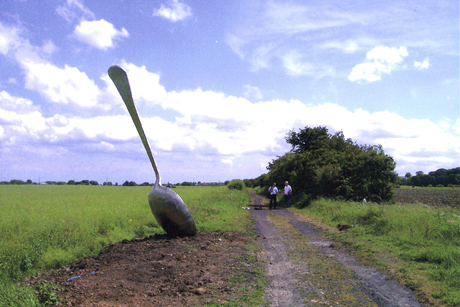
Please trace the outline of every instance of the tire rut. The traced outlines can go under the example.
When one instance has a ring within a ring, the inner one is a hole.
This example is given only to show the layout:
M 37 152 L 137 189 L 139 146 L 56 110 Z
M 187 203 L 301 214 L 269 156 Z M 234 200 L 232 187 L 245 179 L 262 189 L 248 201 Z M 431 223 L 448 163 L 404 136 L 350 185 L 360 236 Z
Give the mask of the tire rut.
M 322 231 L 288 210 L 268 210 L 261 205 L 267 202 L 251 191 L 254 208 L 263 208 L 263 210 L 252 210 L 255 221 L 256 232 L 263 238 L 263 246 L 262 257 L 266 264 L 266 273 L 267 283 L 265 291 L 265 298 L 270 306 L 404 306 L 415 307 L 422 306 L 415 298 L 410 290 L 394 281 L 387 280 L 384 274 L 373 268 L 361 264 L 351 255 L 331 247 L 332 242 L 325 239 L 322 235 Z

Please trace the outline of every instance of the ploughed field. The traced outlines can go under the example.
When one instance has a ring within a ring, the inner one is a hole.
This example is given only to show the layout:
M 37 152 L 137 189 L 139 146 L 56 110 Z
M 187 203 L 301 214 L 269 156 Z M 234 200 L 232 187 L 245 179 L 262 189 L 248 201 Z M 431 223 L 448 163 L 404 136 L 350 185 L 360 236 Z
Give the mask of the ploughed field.
M 460 188 L 401 188 L 395 190 L 395 201 L 403 203 L 421 203 L 432 206 L 436 207 L 443 206 L 447 206 L 455 208 L 460 209 Z

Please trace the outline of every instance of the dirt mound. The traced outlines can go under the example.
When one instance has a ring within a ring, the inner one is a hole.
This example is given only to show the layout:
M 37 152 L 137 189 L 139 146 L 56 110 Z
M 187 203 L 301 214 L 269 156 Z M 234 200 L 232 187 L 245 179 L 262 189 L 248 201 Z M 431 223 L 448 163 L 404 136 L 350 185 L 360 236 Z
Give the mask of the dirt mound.
M 254 267 L 246 259 L 248 252 L 245 248 L 252 239 L 247 235 L 239 233 L 227 233 L 214 232 L 210 233 L 199 233 L 193 238 L 172 238 L 156 235 L 130 241 L 126 240 L 109 245 L 99 254 L 76 261 L 62 268 L 43 273 L 29 279 L 25 282 L 32 285 L 39 283 L 52 283 L 61 287 L 57 289 L 59 297 L 64 299 L 63 306 L 179 306 L 202 305 L 213 303 L 222 303 L 239 297 L 243 288 L 247 287 L 251 288 L 251 280 L 254 275 Z M 237 284 L 231 280 L 239 280 Z

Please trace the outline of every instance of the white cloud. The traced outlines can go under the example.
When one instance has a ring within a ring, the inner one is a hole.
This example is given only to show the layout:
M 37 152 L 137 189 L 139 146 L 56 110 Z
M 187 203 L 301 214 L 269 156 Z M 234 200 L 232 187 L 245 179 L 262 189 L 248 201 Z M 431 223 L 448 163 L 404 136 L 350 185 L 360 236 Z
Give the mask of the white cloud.
M 307 61 L 305 56 L 302 55 L 299 51 L 295 50 L 291 50 L 286 54 L 282 57 L 283 65 L 285 69 L 287 74 L 296 76 L 300 76 L 304 75 L 309 76 L 313 76 L 319 78 L 326 76 L 331 76 L 335 74 L 335 70 L 331 67 L 316 63 Z
M 139 67 L 125 62 L 136 100 L 152 101 L 179 114 L 174 120 L 166 120 L 155 116 L 150 118 L 141 116 L 145 131 L 152 143 L 152 147 L 160 150 L 171 151 L 178 148 L 207 155 L 209 148 L 214 148 L 222 163 L 229 164 L 236 156 L 254 153 L 282 153 L 289 147 L 284 145 L 284 137 L 288 130 L 312 126 L 325 125 L 334 131 L 343 130 L 345 135 L 360 143 L 371 144 L 382 144 L 387 152 L 401 159 L 426 159 L 423 154 L 428 152 L 435 157 L 443 157 L 452 163 L 457 159 L 448 152 L 460 153 L 458 146 L 460 142 L 459 137 L 451 133 L 445 123 L 436 124 L 428 120 L 406 119 L 399 115 L 388 111 L 371 113 L 361 109 L 351 111 L 337 104 L 330 103 L 308 106 L 297 100 L 286 101 L 278 100 L 251 102 L 243 98 L 226 95 L 221 93 L 197 89 L 192 91 L 166 92 L 159 82 L 159 77 L 147 71 L 145 67 Z M 107 143 L 137 139 L 137 133 L 128 115 L 110 115 L 93 118 L 65 118 L 60 115 L 44 120 L 59 139 L 74 131 L 81 131 L 86 138 L 100 138 Z M 152 87 L 157 89 L 159 96 L 154 92 L 148 92 Z M 139 81 L 151 78 L 148 83 Z M 279 122 L 279 118 L 290 119 Z
M 104 90 L 100 90 L 93 80 L 77 68 L 66 65 L 62 68 L 55 66 L 45 59 L 57 49 L 52 41 L 46 41 L 42 47 L 33 46 L 25 39 L 20 36 L 20 31 L 14 27 L 6 27 L 0 23 L 0 51 L 6 55 L 16 60 L 22 69 L 24 74 L 25 88 L 39 93 L 49 101 L 60 104 L 74 105 L 82 107 L 95 107 L 107 109 L 108 105 L 106 101 L 98 101 L 102 97 L 106 97 L 107 95 Z M 112 93 L 112 97 L 116 94 Z
M 288 74 L 297 75 L 312 75 L 314 71 L 314 66 L 310 63 L 302 61 L 302 57 L 299 52 L 295 51 L 291 51 L 283 57 L 283 63 L 284 67 L 287 71 Z
M 164 156 L 174 155 L 176 159 L 198 163 L 197 157 L 215 159 L 225 167 L 233 167 L 235 160 L 242 156 L 256 166 L 264 165 L 272 158 L 290 149 L 283 139 L 289 130 L 322 125 L 329 128 L 330 132 L 342 130 L 346 136 L 362 144 L 381 144 L 386 153 L 395 157 L 399 169 L 413 171 L 409 168 L 418 163 L 437 166 L 441 160 L 446 165 L 455 165 L 459 153 L 460 136 L 452 133 L 453 129 L 444 123 L 436 124 L 428 120 L 406 119 L 399 115 L 388 111 L 371 113 L 361 109 L 352 111 L 332 102 L 309 106 L 297 100 L 286 101 L 280 100 L 261 101 L 254 103 L 242 98 L 199 89 L 191 91 L 167 92 L 159 84 L 158 76 L 147 71 L 145 67 L 137 67 L 130 63 L 125 63 L 132 85 L 145 78 L 150 78 L 149 82 L 133 86 L 133 93 L 139 100 L 152 101 L 155 94 L 147 89 L 152 86 L 160 91 L 160 99 L 156 103 L 179 114 L 175 119 L 167 120 L 156 116 L 146 117 L 140 114 L 145 131 L 155 152 L 162 151 Z M 31 138 L 35 147 L 46 149 L 49 144 L 55 144 L 66 151 L 67 156 L 74 148 L 108 154 L 127 155 L 134 150 L 137 155 L 144 155 L 141 143 L 136 143 L 135 149 L 126 147 L 134 141 L 138 142 L 138 135 L 128 114 L 120 115 L 111 114 L 88 118 L 55 114 L 46 118 L 30 100 L 12 96 L 5 92 L 0 92 L 0 133 L 4 148 L 15 148 L 16 144 L 27 144 Z M 458 131 L 459 120 L 456 125 Z
M 51 40 L 46 40 L 41 49 L 44 54 L 50 55 L 56 52 L 58 48 L 56 46 Z
M 1 91 L 0 94 L 0 107 L 1 107 L 6 110 L 13 111 L 14 111 L 20 114 L 24 112 L 30 112 L 30 110 L 36 111 L 34 110 L 40 109 L 36 106 L 33 106 L 33 102 L 31 100 L 23 98 L 15 97 L 11 95 L 5 91 Z
M 384 46 L 377 46 L 366 54 L 366 62 L 356 65 L 352 70 L 348 78 L 351 82 L 364 80 L 370 82 L 372 82 L 380 80 L 382 74 L 390 74 L 394 70 L 398 68 L 408 54 L 407 48 L 403 46 L 399 48 L 392 48 Z
M 233 165 L 233 159 L 235 158 L 231 157 L 233 158 L 225 158 L 221 160 L 223 162 L 221 163 L 227 164 L 231 166 Z
M 16 60 L 19 63 L 30 61 L 40 61 L 55 52 L 57 48 L 51 40 L 45 40 L 41 47 L 31 45 L 28 40 L 22 37 L 22 31 L 20 27 L 6 25 L 0 22 L 0 54 Z
M 402 62 L 404 57 L 408 56 L 407 48 L 403 46 L 399 48 L 392 48 L 384 46 L 378 46 L 373 49 L 367 53 L 366 58 L 368 60 L 378 62 L 387 63 L 388 69 L 392 69 L 392 65 L 395 65 Z
M 273 135 L 281 141 L 287 131 L 295 127 L 325 125 L 335 130 L 343 130 L 346 136 L 364 143 L 380 143 L 392 151 L 407 155 L 415 151 L 434 151 L 459 150 L 454 140 L 459 139 L 446 131 L 445 123 L 435 124 L 427 120 L 408 120 L 394 113 L 388 112 L 377 112 L 372 114 L 360 109 L 352 112 L 336 104 L 326 103 L 314 106 L 308 106 L 297 100 L 286 101 L 276 100 L 253 103 L 243 98 L 226 95 L 221 93 L 197 89 L 192 91 L 168 92 L 159 84 L 159 76 L 147 71 L 145 67 L 138 67 L 129 63 L 124 63 L 129 76 L 135 101 L 154 102 L 181 115 L 170 121 L 155 117 L 142 119 L 146 132 L 153 141 L 156 147 L 165 150 L 171 150 L 176 146 L 185 146 L 191 150 L 208 145 L 216 148 L 219 153 L 225 155 L 237 155 L 253 152 L 277 150 L 281 149 L 273 140 Z M 113 116 L 99 117 L 91 119 L 66 119 L 59 116 L 47 120 L 56 130 L 65 133 L 77 128 L 84 131 L 86 135 L 93 137 L 99 134 L 113 139 L 125 139 L 137 136 L 134 127 L 127 116 L 123 117 Z M 279 122 L 278 118 L 288 118 L 291 120 Z M 121 126 L 132 128 L 122 130 Z M 121 124 L 122 117 L 125 124 Z
M 0 23 L 0 53 L 4 55 L 8 55 L 11 50 L 15 50 L 16 49 L 21 45 L 23 40 L 20 36 L 20 30 L 16 27 L 11 27 L 6 25 L 1 22 Z
M 192 11 L 191 7 L 184 3 L 182 3 L 178 0 L 174 0 L 170 1 L 169 6 L 165 6 L 163 3 L 160 8 L 154 11 L 153 16 L 157 16 L 162 17 L 169 20 L 173 22 L 175 22 L 183 20 L 192 16 Z
M 357 51 L 358 49 L 358 45 L 356 41 L 352 41 L 348 40 L 343 42 L 337 41 L 328 41 L 322 44 L 321 43 L 321 48 L 328 49 L 336 49 L 340 50 L 345 53 L 353 53 Z
M 226 42 L 230 47 L 240 58 L 249 62 L 253 71 L 269 68 L 280 59 L 288 73 L 299 75 L 307 75 L 311 73 L 310 61 L 295 61 L 291 52 L 298 50 L 304 50 L 307 58 L 325 45 L 330 42 L 329 36 L 322 36 L 318 34 L 322 31 L 332 31 L 336 28 L 341 28 L 361 22 L 365 15 L 360 13 L 351 14 L 335 11 L 333 7 L 326 4 L 314 4 L 302 5 L 279 1 L 269 1 L 262 4 L 252 4 L 250 12 L 245 12 L 248 18 L 237 24 L 231 33 L 226 35 Z M 347 46 L 339 48 L 352 52 L 357 48 L 355 43 L 351 42 Z M 319 67 L 328 65 L 322 63 Z
M 80 17 L 88 18 L 90 19 L 94 19 L 95 17 L 93 13 L 93 12 L 83 5 L 81 1 L 75 0 L 67 0 L 65 4 L 60 6 L 55 11 L 69 23 L 76 19 L 80 19 Z
M 415 61 L 414 63 L 414 67 L 415 67 L 419 69 L 426 69 L 430 67 L 429 59 L 427 58 L 426 58 L 421 62 Z
M 102 50 L 106 50 L 114 47 L 114 40 L 124 38 L 129 36 L 128 31 L 124 28 L 117 30 L 112 24 L 108 22 L 103 19 L 97 21 L 93 21 L 81 20 L 80 24 L 76 26 L 72 36 L 76 37 L 80 41 L 94 47 Z
M 388 111 L 371 113 L 361 109 L 351 111 L 337 104 L 325 103 L 313 106 L 308 106 L 296 100 L 286 101 L 262 101 L 254 104 L 244 99 L 213 92 L 205 92 L 199 89 L 194 91 L 171 92 L 166 93 L 164 104 L 183 115 L 173 120 L 167 120 L 157 117 L 141 117 L 144 128 L 154 150 L 173 152 L 180 147 L 185 159 L 191 154 L 205 156 L 210 152 L 225 165 L 231 165 L 236 157 L 243 155 L 258 157 L 257 165 L 266 163 L 266 155 L 276 156 L 287 151 L 290 147 L 283 141 L 288 130 L 322 125 L 328 127 L 331 132 L 342 130 L 346 136 L 362 144 L 381 144 L 386 152 L 396 158 L 397 163 L 403 167 L 407 161 L 434 162 L 443 160 L 446 165 L 454 165 L 459 153 L 460 137 L 447 131 L 444 123 L 436 124 L 428 120 L 406 119 L 399 115 Z M 18 143 L 21 137 L 41 139 L 44 147 L 48 142 L 59 143 L 71 141 L 80 144 L 104 143 L 108 146 L 98 145 L 98 150 L 108 150 L 116 152 L 122 149 L 122 142 L 138 139 L 137 133 L 128 115 L 110 115 L 91 118 L 67 117 L 58 114 L 45 118 L 32 104 L 22 101 L 24 108 L 29 108 L 30 112 L 18 111 L 13 104 L 7 104 L 1 113 L 14 120 L 7 121 L 0 119 L 0 126 L 4 128 L 3 138 L 15 138 Z M 2 97 L 12 98 L 4 93 Z M 279 118 L 286 119 L 280 122 Z M 138 150 L 143 151 L 140 145 Z
M 152 103 L 161 103 L 164 99 L 166 95 L 166 91 L 164 87 L 159 83 L 160 78 L 159 74 L 157 74 L 147 71 L 146 67 L 144 66 L 139 67 L 133 64 L 122 61 L 123 62 L 119 65 L 125 69 L 129 77 L 130 86 L 132 90 L 133 98 L 136 102 L 142 102 L 144 101 Z M 112 88 L 112 81 L 107 80 L 111 85 L 112 89 L 115 89 L 114 85 Z
M 346 3 L 342 6 L 333 5 L 328 1 L 272 1 L 251 1 L 240 6 L 244 17 L 239 19 L 227 34 L 225 41 L 230 47 L 232 51 L 248 64 L 251 71 L 266 69 L 278 70 L 278 65 L 284 65 L 286 73 L 305 76 L 313 76 L 311 64 L 319 68 L 333 66 L 340 76 L 347 74 L 354 81 L 376 81 L 402 64 L 391 65 L 395 59 L 378 57 L 366 60 L 367 65 L 358 65 L 352 75 L 343 63 L 350 62 L 350 54 L 370 50 L 376 46 L 402 46 L 415 53 L 421 50 L 452 56 L 458 56 L 458 27 L 451 26 L 454 16 L 451 9 L 443 4 L 436 5 L 438 14 L 431 14 L 433 8 L 426 3 L 418 3 L 416 14 L 417 18 L 407 18 L 415 15 L 412 7 L 394 1 L 389 5 L 383 7 L 375 1 L 369 2 L 365 6 Z M 306 57 L 301 62 L 287 56 L 294 50 L 299 50 Z M 405 58 L 400 49 L 395 48 L 396 57 Z M 433 24 L 438 25 L 435 30 Z
M 26 89 L 36 90 L 50 101 L 57 103 L 70 104 L 74 104 L 85 107 L 95 106 L 98 101 L 99 90 L 95 83 L 83 72 L 82 73 L 78 68 L 66 66 L 62 69 L 57 67 L 49 63 L 25 62 L 22 65 L 26 71 L 25 82 Z
M 251 100 L 261 100 L 263 97 L 261 90 L 257 87 L 248 85 L 244 85 L 246 86 L 243 86 L 244 92 L 244 97 Z
M 242 156 L 258 168 L 272 158 L 289 150 L 284 138 L 288 130 L 323 125 L 333 131 L 342 130 L 346 136 L 360 143 L 373 144 L 382 144 L 386 152 L 395 157 L 400 169 L 419 163 L 437 166 L 441 160 L 446 165 L 454 165 L 460 153 L 459 119 L 454 129 L 444 121 L 437 124 L 427 120 L 406 119 L 399 115 L 388 111 L 371 113 L 361 109 L 351 111 L 335 103 L 309 104 L 296 100 L 262 100 L 261 95 L 255 104 L 248 99 L 200 89 L 179 91 L 167 91 L 160 83 L 160 76 L 147 70 L 145 66 L 139 66 L 122 61 L 121 65 L 128 73 L 135 101 L 141 105 L 156 105 L 176 113 L 177 117 L 168 119 L 140 114 L 142 123 L 154 151 L 160 151 L 180 161 L 188 161 L 192 164 L 198 163 L 197 157 L 207 157 L 228 168 L 238 164 Z M 67 154 L 76 150 L 110 154 L 121 156 L 144 151 L 141 145 L 131 150 L 131 143 L 138 140 L 138 135 L 130 118 L 125 111 L 123 116 L 117 114 L 118 110 L 113 110 L 104 116 L 90 117 L 72 116 L 61 114 L 45 115 L 31 100 L 15 97 L 4 91 L 0 93 L 0 138 L 4 150 L 18 150 L 15 144 L 26 144 L 27 151 L 48 152 L 47 148 L 52 144 L 63 150 Z M 107 104 L 106 99 L 121 106 L 121 100 L 113 84 L 105 73 L 102 79 L 108 86 L 101 89 L 85 73 L 74 67 L 58 68 L 43 60 L 36 62 L 29 60 L 21 63 L 25 73 L 27 87 L 40 93 L 53 102 L 87 107 Z M 368 60 L 382 63 L 387 68 L 400 63 L 407 52 L 400 48 L 395 50 L 378 49 L 368 53 Z M 256 96 L 261 93 L 257 87 L 245 86 L 246 94 Z M 457 136 L 453 131 L 457 128 Z

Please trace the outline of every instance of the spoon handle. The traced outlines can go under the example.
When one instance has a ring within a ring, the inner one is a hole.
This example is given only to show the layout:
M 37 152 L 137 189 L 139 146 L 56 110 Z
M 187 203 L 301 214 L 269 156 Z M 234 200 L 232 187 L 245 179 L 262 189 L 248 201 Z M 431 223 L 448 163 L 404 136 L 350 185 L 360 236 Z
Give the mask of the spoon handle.
M 110 77 L 114 83 L 124 102 L 133 121 L 147 153 L 155 173 L 156 177 L 156 181 L 155 185 L 160 185 L 160 175 L 156 165 L 156 163 L 151 151 L 148 141 L 146 137 L 132 97 L 132 95 L 128 79 L 126 72 L 120 67 L 114 65 L 109 68 L 108 73 Z

